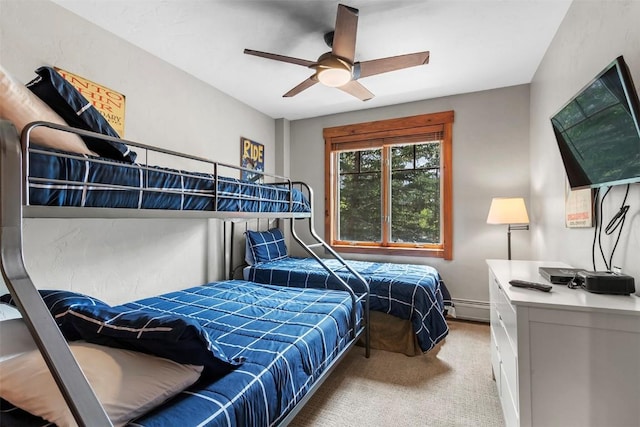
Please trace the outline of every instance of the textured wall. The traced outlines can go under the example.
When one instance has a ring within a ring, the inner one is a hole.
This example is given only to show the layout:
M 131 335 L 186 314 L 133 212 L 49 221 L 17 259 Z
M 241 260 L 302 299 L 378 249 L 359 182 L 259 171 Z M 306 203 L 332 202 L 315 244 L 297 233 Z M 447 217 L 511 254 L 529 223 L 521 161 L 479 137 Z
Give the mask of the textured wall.
M 531 171 L 532 221 L 537 225 L 532 235 L 534 256 L 539 259 L 560 260 L 580 268 L 592 269 L 591 257 L 594 228 L 582 229 L 566 229 L 564 223 L 565 173 L 549 120 L 552 115 L 579 90 L 619 55 L 623 55 L 638 89 L 640 82 L 640 1 L 574 1 L 534 77 L 531 87 Z M 622 267 L 624 272 L 635 276 L 637 289 L 640 282 L 640 184 L 633 184 L 630 189 L 628 202 L 630 208 L 621 238 L 612 264 Z M 624 186 L 614 187 L 605 201 L 603 218 L 606 224 L 619 208 L 624 196 Z M 615 236 L 605 236 L 603 232 L 603 247 L 608 258 L 615 241 Z M 598 260 L 597 269 L 604 270 L 604 264 Z
M 274 120 L 84 20 L 47 0 L 18 1 L 0 0 L 0 59 L 3 67 L 22 83 L 35 77 L 34 70 L 41 65 L 55 65 L 126 94 L 126 138 L 233 164 L 239 164 L 241 135 L 266 144 L 266 171 L 274 171 Z M 61 220 L 29 219 L 25 222 L 25 260 L 37 287 L 73 289 L 86 292 L 115 303 L 186 286 L 201 284 L 208 280 L 222 278 L 219 222 L 204 220 Z M 152 164 L 163 160 L 149 159 Z
M 291 122 L 291 172 L 294 177 L 308 182 L 315 190 L 316 215 L 315 226 L 319 233 L 324 236 L 323 200 L 324 196 L 324 167 L 313 167 L 324 155 L 323 128 L 327 127 L 451 110 L 455 112 L 453 131 L 453 228 L 454 252 L 452 261 L 421 257 L 380 257 L 379 260 L 428 264 L 438 268 L 454 298 L 484 301 L 489 301 L 485 258 L 506 258 L 506 226 L 487 225 L 486 220 L 492 196 L 521 196 L 527 199 L 529 190 L 528 151 L 529 89 L 528 84 L 506 88 L 460 95 L 399 105 Z M 529 259 L 529 231 L 512 233 L 513 259 Z

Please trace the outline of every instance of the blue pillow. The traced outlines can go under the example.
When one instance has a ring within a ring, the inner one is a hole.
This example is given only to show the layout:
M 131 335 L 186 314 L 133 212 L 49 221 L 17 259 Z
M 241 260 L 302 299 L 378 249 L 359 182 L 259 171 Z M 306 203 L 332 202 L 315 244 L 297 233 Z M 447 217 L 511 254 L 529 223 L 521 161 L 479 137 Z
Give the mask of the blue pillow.
M 283 234 L 281 230 L 277 228 L 275 228 L 262 232 L 248 230 L 246 233 L 249 244 L 249 248 L 255 264 L 282 259 L 288 256 Z
M 78 305 L 84 305 L 104 307 L 109 307 L 109 305 L 102 301 L 96 298 L 72 291 L 58 290 L 38 290 L 45 304 L 54 318 L 63 316 L 71 306 Z M 16 304 L 11 294 L 6 294 L 0 297 L 0 302 L 16 306 Z
M 117 133 L 103 116 L 74 86 L 65 79 L 54 69 L 50 67 L 40 67 L 35 71 L 38 76 L 26 85 L 29 89 L 65 120 L 70 126 L 114 137 L 119 138 Z M 90 150 L 103 157 L 133 163 L 137 157 L 136 153 L 132 151 L 123 143 L 81 136 L 85 143 Z
M 205 329 L 195 320 L 178 315 L 124 307 L 109 307 L 77 305 L 70 308 L 62 323 L 61 330 L 67 339 L 77 337 L 91 343 L 141 352 L 172 360 L 178 363 L 204 366 L 203 375 L 209 378 L 217 378 L 231 371 L 243 363 L 243 358 L 229 359 L 215 341 L 211 340 Z

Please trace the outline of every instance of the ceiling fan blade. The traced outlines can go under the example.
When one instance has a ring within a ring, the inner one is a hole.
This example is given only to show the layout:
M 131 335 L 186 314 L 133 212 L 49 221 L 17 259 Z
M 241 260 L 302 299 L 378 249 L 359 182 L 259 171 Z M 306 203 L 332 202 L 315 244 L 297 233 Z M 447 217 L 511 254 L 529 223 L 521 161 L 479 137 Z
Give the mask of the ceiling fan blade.
M 347 60 L 351 65 L 354 62 L 358 17 L 359 11 L 357 9 L 340 4 L 338 6 L 335 29 L 333 38 L 332 51 L 333 54 Z
M 305 80 L 295 87 L 283 95 L 283 97 L 292 97 L 305 90 L 312 86 L 318 82 L 314 75 Z
M 427 64 L 429 60 L 429 51 L 421 52 L 396 56 L 361 62 L 354 64 L 354 78 L 361 78 L 388 72 L 411 67 Z
M 248 49 L 244 49 L 244 53 L 250 55 L 256 56 L 288 63 L 309 67 L 315 64 L 315 62 L 307 60 L 275 54 Z
M 342 86 L 336 87 L 339 89 L 363 101 L 366 101 L 370 99 L 374 98 L 374 94 L 372 93 L 357 81 L 353 80 Z

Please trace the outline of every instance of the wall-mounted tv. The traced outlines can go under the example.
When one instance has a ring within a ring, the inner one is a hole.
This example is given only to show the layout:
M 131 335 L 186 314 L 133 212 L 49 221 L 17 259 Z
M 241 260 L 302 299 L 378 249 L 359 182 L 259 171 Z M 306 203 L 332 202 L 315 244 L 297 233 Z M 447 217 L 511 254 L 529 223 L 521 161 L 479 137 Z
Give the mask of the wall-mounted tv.
M 590 188 L 640 182 L 640 134 L 639 119 L 640 103 L 627 66 L 622 56 L 619 56 L 550 118 L 571 189 Z

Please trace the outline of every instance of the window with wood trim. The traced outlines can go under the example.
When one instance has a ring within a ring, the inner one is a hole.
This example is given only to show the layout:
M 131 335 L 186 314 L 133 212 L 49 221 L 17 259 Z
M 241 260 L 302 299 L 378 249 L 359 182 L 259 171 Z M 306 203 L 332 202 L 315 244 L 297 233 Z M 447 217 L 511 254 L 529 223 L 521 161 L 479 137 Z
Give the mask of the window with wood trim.
M 452 139 L 453 111 L 328 128 L 324 128 L 325 150 L 325 238 L 337 251 L 399 255 L 427 256 L 452 259 Z

